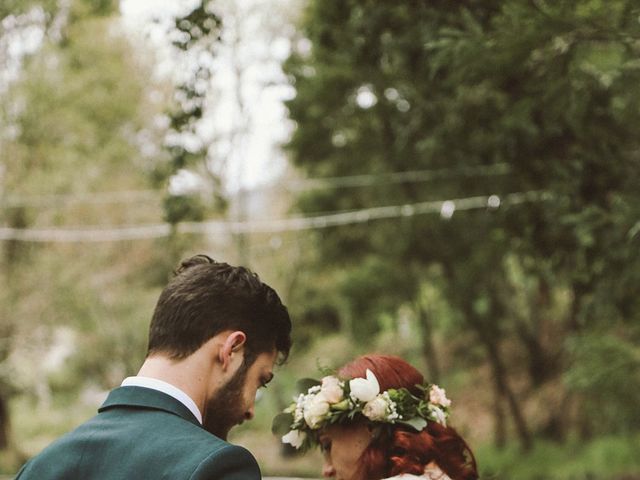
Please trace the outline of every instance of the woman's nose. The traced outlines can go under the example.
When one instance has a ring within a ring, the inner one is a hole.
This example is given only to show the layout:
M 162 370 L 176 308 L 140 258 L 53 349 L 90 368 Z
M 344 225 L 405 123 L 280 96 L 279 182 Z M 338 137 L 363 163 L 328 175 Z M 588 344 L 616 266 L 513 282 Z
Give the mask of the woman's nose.
M 331 477 L 335 477 L 336 472 L 332 465 L 328 462 L 326 460 L 323 464 L 323 468 L 322 471 L 323 477 L 329 478 Z

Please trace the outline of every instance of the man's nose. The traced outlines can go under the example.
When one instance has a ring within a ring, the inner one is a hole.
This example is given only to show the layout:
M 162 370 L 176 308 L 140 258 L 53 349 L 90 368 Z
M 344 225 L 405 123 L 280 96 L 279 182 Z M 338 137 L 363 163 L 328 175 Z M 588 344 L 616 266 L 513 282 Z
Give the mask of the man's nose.
M 244 416 L 245 420 L 250 420 L 254 418 L 254 414 L 255 414 L 254 410 L 254 406 L 252 406 L 245 412 Z
M 336 473 L 331 463 L 330 463 L 326 461 L 323 463 L 323 467 L 322 471 L 323 477 L 329 478 L 331 477 L 335 477 Z

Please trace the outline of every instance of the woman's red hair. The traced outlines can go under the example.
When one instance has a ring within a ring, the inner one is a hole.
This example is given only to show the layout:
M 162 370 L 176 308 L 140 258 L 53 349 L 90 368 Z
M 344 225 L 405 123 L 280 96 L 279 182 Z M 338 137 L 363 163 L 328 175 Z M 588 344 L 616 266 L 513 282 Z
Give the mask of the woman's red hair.
M 434 462 L 453 480 L 476 480 L 478 476 L 476 463 L 472 452 L 466 442 L 454 429 L 430 421 L 421 433 L 399 425 L 382 431 L 365 450 L 360 459 L 363 478 L 372 479 L 380 479 L 405 473 L 417 475 L 421 475 L 428 464 Z M 375 374 L 382 391 L 392 388 L 406 388 L 416 396 L 422 395 L 415 386 L 424 383 L 424 377 L 418 370 L 399 357 L 383 355 L 366 355 L 352 361 L 339 370 L 339 376 L 346 378 L 365 378 L 367 368 Z

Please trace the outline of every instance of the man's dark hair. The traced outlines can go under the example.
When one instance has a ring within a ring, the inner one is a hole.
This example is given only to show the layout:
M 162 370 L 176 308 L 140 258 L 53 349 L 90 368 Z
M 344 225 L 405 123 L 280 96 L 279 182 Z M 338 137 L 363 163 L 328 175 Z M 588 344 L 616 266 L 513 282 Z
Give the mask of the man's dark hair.
M 246 333 L 245 354 L 245 363 L 251 365 L 259 354 L 276 350 L 280 355 L 281 362 L 287 359 L 291 345 L 291 321 L 287 310 L 274 290 L 260 280 L 257 275 L 244 267 L 237 267 L 215 261 L 206 255 L 197 255 L 183 261 L 175 271 L 175 275 L 160 295 L 150 325 L 148 354 L 163 353 L 175 359 L 186 358 L 197 350 L 212 337 L 225 330 L 238 330 Z

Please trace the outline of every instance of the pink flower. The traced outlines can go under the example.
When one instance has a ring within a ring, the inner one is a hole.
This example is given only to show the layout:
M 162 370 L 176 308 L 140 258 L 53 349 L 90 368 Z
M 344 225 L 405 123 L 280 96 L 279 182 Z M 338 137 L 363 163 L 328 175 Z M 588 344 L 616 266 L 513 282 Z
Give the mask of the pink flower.
M 339 379 L 333 376 L 327 376 L 322 379 L 321 392 L 324 397 L 328 403 L 333 404 L 338 403 L 343 400 L 344 396 L 343 388 L 340 384 Z

